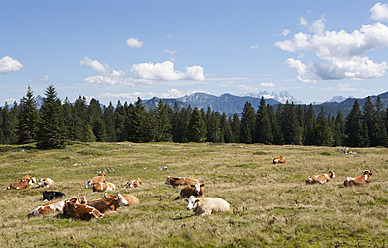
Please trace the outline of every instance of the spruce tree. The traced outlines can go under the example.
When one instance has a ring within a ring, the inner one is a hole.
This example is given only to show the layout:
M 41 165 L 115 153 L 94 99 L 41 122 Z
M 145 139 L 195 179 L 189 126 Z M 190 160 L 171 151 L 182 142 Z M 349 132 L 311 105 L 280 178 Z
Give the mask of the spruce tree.
M 273 139 L 272 134 L 272 130 L 268 111 L 264 97 L 262 97 L 261 100 L 260 105 L 257 111 L 256 123 L 255 132 L 255 142 L 266 144 L 271 144 Z
M 240 129 L 241 125 L 239 116 L 237 115 L 239 114 L 234 114 L 233 117 L 231 124 L 231 126 L 233 137 L 234 142 L 240 142 Z
M 37 137 L 37 147 L 40 149 L 46 149 L 65 148 L 65 129 L 63 125 L 63 115 L 61 102 L 53 85 L 51 85 L 46 88 L 45 95 L 43 99 L 43 104 L 40 110 L 40 119 L 38 124 Z
M 109 102 L 108 108 L 104 106 L 103 113 L 103 118 L 105 125 L 107 140 L 107 141 L 111 142 L 115 142 L 117 141 L 115 129 L 115 124 L 114 120 L 115 120 L 114 108 L 112 102 Z
M 3 133 L 3 141 L 1 141 L 5 144 L 15 144 L 17 141 L 16 128 L 17 124 L 18 106 L 16 102 L 15 102 L 13 107 L 10 109 L 6 101 L 2 113 L 2 118 L 3 120 L 1 128 Z
M 344 144 L 345 130 L 345 125 L 342 112 L 343 111 L 339 110 L 335 119 L 334 130 L 334 146 L 341 146 Z
M 376 138 L 378 128 L 376 120 L 376 112 L 374 109 L 374 107 L 370 96 L 367 98 L 363 108 L 362 121 L 364 131 L 363 140 L 363 145 L 366 146 L 376 146 L 377 142 L 377 136 Z
M 196 107 L 195 107 L 191 114 L 189 122 L 187 128 L 187 140 L 190 142 L 205 142 L 206 140 L 206 134 L 207 132 L 205 123 L 202 118 L 201 114 L 198 108 Z
M 35 141 L 36 137 L 36 132 L 38 117 L 38 111 L 36 107 L 36 102 L 33 96 L 33 92 L 29 85 L 28 88 L 27 95 L 20 100 L 18 115 L 18 123 L 17 128 L 18 144 L 25 144 L 30 143 Z
M 141 101 L 140 96 L 134 106 L 131 106 L 132 104 L 128 107 L 128 117 L 126 123 L 126 131 L 128 135 L 128 140 L 130 141 L 139 143 L 144 142 L 148 142 L 152 141 L 152 127 L 149 121 L 148 114 L 145 108 L 142 104 L 142 99 Z
M 304 136 L 303 144 L 306 145 L 316 145 L 317 143 L 317 130 L 315 114 L 314 108 L 311 102 L 306 112 L 305 116 L 304 133 L 303 138 Z
M 355 147 L 359 147 L 363 145 L 363 131 L 361 121 L 361 112 L 360 107 L 357 101 L 356 99 L 350 112 L 346 118 L 345 125 L 345 133 L 346 137 L 345 140 L 345 144 L 346 146 Z
M 282 117 L 281 115 L 280 121 L 280 125 L 284 140 L 285 144 L 292 144 L 297 145 L 301 144 L 301 137 L 299 124 L 296 116 L 294 104 L 289 104 L 288 100 L 284 107 Z
M 88 109 L 89 124 L 91 127 L 96 138 L 96 141 L 106 141 L 107 139 L 105 124 L 103 120 L 102 110 L 99 101 L 93 98 L 92 98 L 89 104 Z
M 385 125 L 384 119 L 385 117 L 385 113 L 383 109 L 383 105 L 380 96 L 378 96 L 376 100 L 376 105 L 375 103 L 376 109 L 376 121 L 377 125 L 376 136 L 376 145 L 385 146 L 387 146 L 388 144 L 388 140 L 387 129 Z
M 329 123 L 329 122 L 326 118 L 325 113 L 323 105 L 321 108 L 321 112 L 319 114 L 317 118 L 317 141 L 316 145 L 321 146 L 332 146 L 334 142 L 333 137 Z
M 125 123 L 128 117 L 128 113 L 126 111 L 125 107 L 121 104 L 120 100 L 118 100 L 114 114 L 114 124 L 116 137 L 117 141 L 121 142 L 127 140 L 128 136 L 128 135 L 126 132 Z
M 253 138 L 255 127 L 255 112 L 250 102 L 247 101 L 244 106 L 242 114 L 240 130 L 240 142 L 244 143 L 249 144 L 253 142 Z
M 156 138 L 155 140 L 159 142 L 171 142 L 172 140 L 172 132 L 171 115 L 171 111 L 170 107 L 166 104 L 164 104 L 162 100 L 160 100 L 157 106 L 155 111 L 156 123 Z
M 207 123 L 208 123 L 207 128 L 207 141 L 210 142 L 214 143 L 218 142 L 222 142 L 223 139 L 220 125 L 220 121 L 218 117 L 219 115 L 219 113 L 213 111 L 208 118 Z
M 280 124 L 281 122 L 280 120 L 283 113 L 283 109 L 281 104 L 279 103 L 276 110 L 276 115 L 274 112 L 273 108 L 270 106 L 268 106 L 269 112 L 269 116 L 272 129 L 273 139 L 273 143 L 277 145 L 283 145 L 284 143 L 284 139 Z

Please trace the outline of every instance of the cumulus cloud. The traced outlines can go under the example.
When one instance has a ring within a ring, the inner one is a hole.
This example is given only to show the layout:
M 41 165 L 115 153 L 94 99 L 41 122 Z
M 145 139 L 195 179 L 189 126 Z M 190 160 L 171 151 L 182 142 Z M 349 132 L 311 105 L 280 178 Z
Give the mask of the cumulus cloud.
M 174 63 L 170 61 L 166 61 L 161 63 L 146 63 L 136 64 L 132 66 L 129 73 L 123 71 L 110 68 L 107 64 L 103 65 L 98 61 L 85 57 L 80 63 L 80 65 L 84 65 L 97 72 L 100 75 L 91 76 L 84 79 L 84 82 L 91 84 L 123 85 L 134 87 L 136 84 L 143 83 L 151 83 L 155 81 L 189 80 L 202 81 L 205 79 L 204 70 L 201 66 L 187 66 L 185 72 L 176 71 L 174 68 Z
M 387 21 L 388 19 L 388 4 L 382 4 L 379 2 L 378 2 L 370 9 L 371 15 L 371 19 L 376 20 L 382 20 Z
M 129 47 L 134 48 L 139 48 L 143 47 L 143 42 L 136 38 L 132 38 L 132 37 L 128 39 L 127 40 L 126 42 Z
M 304 33 L 300 32 L 294 35 L 292 40 L 279 41 L 275 43 L 280 49 L 291 52 L 308 52 L 316 55 L 319 61 L 310 62 L 309 65 L 305 65 L 302 61 L 290 58 L 286 61 L 291 68 L 297 69 L 298 74 L 297 79 L 302 82 L 315 82 L 318 80 L 343 79 L 362 79 L 375 78 L 383 76 L 388 68 L 387 62 L 376 63 L 364 55 L 370 51 L 388 46 L 388 27 L 380 23 L 376 23 L 362 26 L 359 30 L 354 30 L 351 34 L 343 30 L 337 31 L 325 31 L 324 19 L 323 18 L 313 23 L 311 27 L 312 34 Z
M 174 70 L 174 63 L 170 61 L 166 61 L 161 63 L 150 63 L 152 62 L 146 63 L 136 64 L 132 66 L 131 71 L 132 75 L 136 78 L 150 80 L 184 80 L 182 79 L 190 80 L 203 81 L 205 77 L 204 76 L 204 69 L 200 66 L 196 66 L 186 67 L 186 71 L 185 73 L 178 71 Z
M 4 57 L 0 59 L 0 73 L 5 74 L 7 73 L 21 70 L 23 67 L 23 63 L 22 65 L 19 61 L 8 56 L 4 56 Z
M 267 82 L 259 84 L 263 87 L 270 88 L 275 87 L 274 83 L 273 82 L 265 83 Z

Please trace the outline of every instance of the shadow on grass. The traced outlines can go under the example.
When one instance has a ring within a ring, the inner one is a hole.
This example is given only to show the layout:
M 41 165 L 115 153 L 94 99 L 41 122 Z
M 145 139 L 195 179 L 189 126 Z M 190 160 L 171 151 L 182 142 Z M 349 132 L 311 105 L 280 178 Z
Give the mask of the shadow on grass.
M 186 216 L 182 217 L 184 216 L 182 216 L 171 219 L 173 220 L 181 220 L 189 218 L 195 216 L 193 215 L 190 215 Z

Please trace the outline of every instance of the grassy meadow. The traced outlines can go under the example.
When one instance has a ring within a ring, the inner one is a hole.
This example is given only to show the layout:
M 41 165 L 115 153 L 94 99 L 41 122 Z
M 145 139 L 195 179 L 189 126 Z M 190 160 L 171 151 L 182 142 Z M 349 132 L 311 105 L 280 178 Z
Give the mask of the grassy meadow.
M 132 194 L 140 199 L 140 205 L 120 208 L 117 212 L 107 212 L 103 218 L 90 221 L 77 221 L 57 215 L 28 219 L 27 214 L 42 203 L 41 190 L 35 185 L 28 189 L 20 191 L 1 191 L 0 208 L 0 247 L 267 247 L 388 247 L 388 148 L 355 148 L 350 150 L 362 153 L 349 155 L 336 151 L 340 148 L 326 147 L 249 145 L 241 144 L 190 144 L 158 143 L 137 144 L 125 143 L 92 143 L 71 145 L 62 150 L 38 150 L 33 147 L 13 146 L 0 146 L 0 184 L 2 189 L 28 174 L 37 178 L 50 177 L 56 182 L 49 190 L 62 191 L 69 197 L 85 197 L 89 200 L 101 198 L 103 193 L 92 194 L 91 190 L 85 188 L 87 181 L 96 175 L 96 171 L 107 169 L 106 180 L 115 184 L 120 194 Z M 222 197 L 230 203 L 233 210 L 229 213 L 218 213 L 206 216 L 192 216 L 192 212 L 186 210 L 186 200 L 175 200 L 182 188 L 171 188 L 163 184 L 169 175 L 195 178 L 204 182 L 205 197 Z M 347 176 L 360 175 L 366 168 L 372 171 L 371 184 L 361 187 L 344 188 L 343 183 Z M 336 176 L 330 184 L 306 186 L 305 181 L 308 176 L 327 172 L 334 169 Z M 140 177 L 144 183 L 137 189 L 122 189 L 127 180 Z M 288 161 L 281 165 L 272 165 L 272 158 L 284 155 Z M 168 166 L 167 170 L 160 170 L 164 166 Z

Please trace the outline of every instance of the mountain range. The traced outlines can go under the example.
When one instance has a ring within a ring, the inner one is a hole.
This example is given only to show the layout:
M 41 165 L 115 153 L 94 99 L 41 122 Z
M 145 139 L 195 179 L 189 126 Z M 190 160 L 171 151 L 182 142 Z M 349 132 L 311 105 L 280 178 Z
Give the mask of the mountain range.
M 179 108 L 186 108 L 190 105 L 193 109 L 195 107 L 202 108 L 206 111 L 209 107 L 213 111 L 217 111 L 221 113 L 225 112 L 226 115 L 231 116 L 235 114 L 241 115 L 244 106 L 247 101 L 249 101 L 256 111 L 260 103 L 261 97 L 245 96 L 235 96 L 228 93 L 217 96 L 204 93 L 195 93 L 191 95 L 178 98 L 162 99 L 156 97 L 142 102 L 147 109 L 151 108 L 155 108 L 160 100 L 167 104 L 172 108 L 173 108 L 176 101 Z M 354 105 L 355 100 L 357 100 L 362 109 L 367 98 L 353 98 L 351 97 L 343 100 L 343 97 L 334 97 L 331 101 L 313 105 L 316 114 L 317 116 L 323 106 L 327 115 L 336 116 L 336 115 L 340 109 L 345 117 L 346 117 Z M 258 93 L 264 97 L 266 103 L 276 108 L 278 104 L 284 104 L 287 100 L 297 105 L 301 103 L 297 99 L 295 103 L 294 98 L 286 92 L 282 92 L 280 95 L 270 94 L 269 98 L 265 97 L 269 95 L 268 92 Z M 384 109 L 388 107 L 388 91 L 379 95 Z M 373 103 L 375 103 L 377 96 L 370 96 Z

